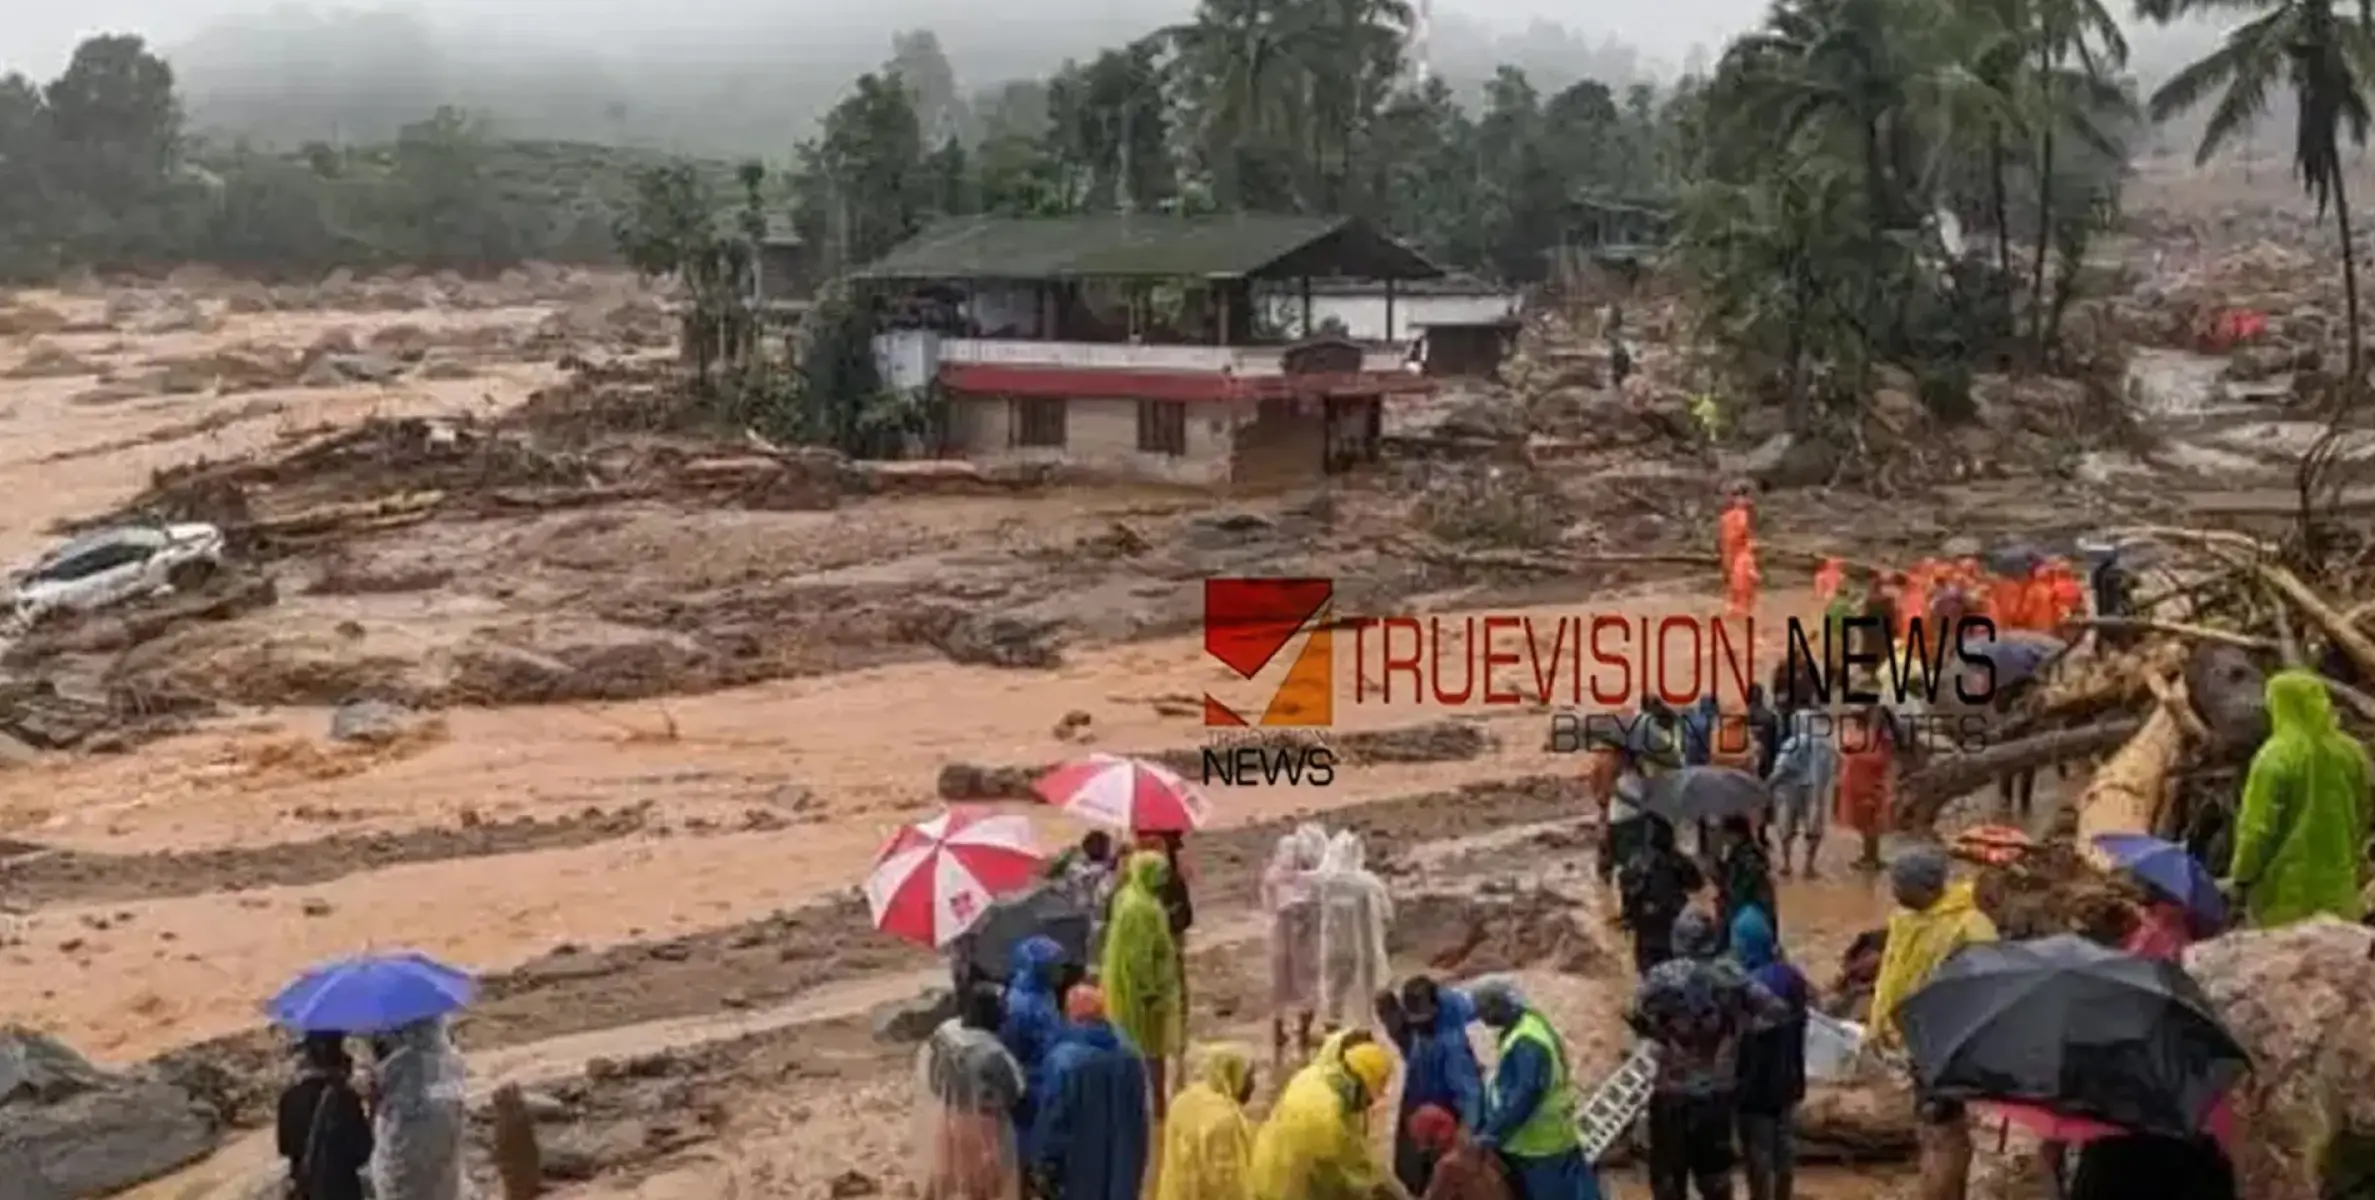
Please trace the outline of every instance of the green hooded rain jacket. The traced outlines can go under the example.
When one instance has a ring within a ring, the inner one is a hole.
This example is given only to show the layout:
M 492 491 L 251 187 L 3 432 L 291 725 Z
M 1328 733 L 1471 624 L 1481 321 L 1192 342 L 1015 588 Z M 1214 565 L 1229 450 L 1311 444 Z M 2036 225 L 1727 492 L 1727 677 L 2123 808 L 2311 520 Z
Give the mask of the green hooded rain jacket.
M 2325 913 L 2350 922 L 2361 918 L 2361 873 L 2371 816 L 2369 759 L 2362 745 L 2339 729 L 2324 682 L 2307 671 L 2287 670 L 2270 678 L 2266 692 L 2271 734 L 2252 760 L 2239 813 L 2230 876 L 2242 896 L 2252 927 L 2277 927 Z

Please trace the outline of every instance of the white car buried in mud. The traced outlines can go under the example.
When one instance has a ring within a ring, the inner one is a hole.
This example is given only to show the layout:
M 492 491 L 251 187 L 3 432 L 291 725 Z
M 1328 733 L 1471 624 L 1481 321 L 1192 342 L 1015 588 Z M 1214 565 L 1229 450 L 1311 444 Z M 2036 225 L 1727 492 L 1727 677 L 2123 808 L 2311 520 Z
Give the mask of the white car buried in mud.
M 195 586 L 210 577 L 221 565 L 225 541 L 222 531 L 212 524 L 188 523 L 157 526 L 119 526 L 80 536 L 59 546 L 10 578 L 7 623 L 19 632 L 58 611 L 94 611 L 152 594 Z

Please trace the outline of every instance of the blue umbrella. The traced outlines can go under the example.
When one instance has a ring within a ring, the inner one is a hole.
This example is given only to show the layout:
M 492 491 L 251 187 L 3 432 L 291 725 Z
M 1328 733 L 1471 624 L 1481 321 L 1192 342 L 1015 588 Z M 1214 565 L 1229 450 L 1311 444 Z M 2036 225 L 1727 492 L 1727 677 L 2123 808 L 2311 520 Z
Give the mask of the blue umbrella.
M 299 1032 L 377 1033 L 449 1013 L 466 1006 L 476 993 L 476 983 L 469 974 L 413 951 L 338 960 L 309 970 L 275 996 L 267 1008 L 276 1021 Z
M 2226 901 L 2211 873 L 2184 846 L 2140 833 L 2106 833 L 2092 839 L 2114 865 L 2134 876 L 2138 881 L 2188 910 L 2204 927 L 2223 928 L 2227 914 Z

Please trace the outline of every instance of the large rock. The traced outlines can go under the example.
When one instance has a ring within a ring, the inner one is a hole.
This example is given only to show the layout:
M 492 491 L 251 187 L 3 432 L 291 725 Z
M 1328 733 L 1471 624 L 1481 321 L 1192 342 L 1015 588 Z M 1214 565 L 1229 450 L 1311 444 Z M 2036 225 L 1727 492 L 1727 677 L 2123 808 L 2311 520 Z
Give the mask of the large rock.
M 2320 1195 L 2320 1166 L 2338 1136 L 2375 1137 L 2375 1024 L 2366 1011 L 2375 986 L 2375 932 L 2329 918 L 2273 930 L 2237 932 L 2197 945 L 2187 954 L 2186 967 L 2201 983 L 2254 1064 L 2236 1096 L 2237 1172 L 2241 1200 L 2295 1200 Z
M 54 1039 L 15 1026 L 0 1030 L 0 1192 L 10 1200 L 73 1200 L 110 1194 L 168 1173 L 213 1151 L 217 1133 L 211 1116 L 184 1091 L 156 1080 L 103 1072 Z
M 887 1004 L 876 1010 L 872 1018 L 874 1036 L 881 1040 L 897 1043 L 917 1043 L 926 1040 L 943 1022 L 956 1015 L 957 1003 L 950 989 L 933 987 L 909 999 Z
M 1766 488 L 1783 489 L 1817 487 L 1829 484 L 1841 465 L 1841 455 L 1837 446 L 1827 439 L 1800 437 L 1787 433 L 1777 433 L 1726 467 L 1726 474 L 1747 476 Z
M 374 699 L 364 699 L 342 705 L 332 713 L 329 736 L 333 741 L 358 743 L 368 745 L 387 745 L 403 739 L 422 719 L 419 714 L 405 707 Z

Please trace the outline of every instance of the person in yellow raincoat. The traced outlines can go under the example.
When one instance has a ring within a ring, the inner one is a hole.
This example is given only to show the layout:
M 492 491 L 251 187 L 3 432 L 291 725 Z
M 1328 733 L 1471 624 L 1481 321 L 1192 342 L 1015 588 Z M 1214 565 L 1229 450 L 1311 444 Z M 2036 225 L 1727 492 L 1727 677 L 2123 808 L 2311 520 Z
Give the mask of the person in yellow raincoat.
M 1920 989 L 1939 965 L 1963 945 L 1996 940 L 1997 932 L 1991 920 L 1977 908 L 1971 883 L 1950 881 L 1950 863 L 1943 852 L 1925 848 L 1904 853 L 1890 864 L 1891 885 L 1901 909 L 1891 915 L 1871 1005 L 1870 1026 L 1873 1043 L 1886 1049 L 1902 1045 L 1896 1011 L 1907 996 Z M 1921 1200 L 1963 1200 L 1967 1192 L 1973 1148 L 1967 1114 L 1961 1104 L 1940 1098 L 1919 1097 L 1920 1190 Z
M 1222 1044 L 1199 1047 L 1193 1054 L 1196 1079 L 1177 1095 L 1164 1129 L 1164 1144 L 1156 1200 L 1252 1200 L 1251 1169 L 1254 1131 L 1242 1108 L 1253 1094 L 1255 1077 L 1250 1052 L 1239 1046 Z
M 2239 812 L 2229 877 L 2254 928 L 2276 927 L 2323 914 L 2354 922 L 2361 918 L 2362 856 L 2370 831 L 2369 759 L 2363 746 L 2338 728 L 2324 681 L 2305 670 L 2287 670 L 2270 677 L 2265 690 L 2271 733 L 2252 759 Z
M 1407 1194 L 1370 1149 L 1366 1115 L 1383 1100 L 1391 1084 L 1394 1069 L 1392 1055 L 1363 1031 L 1351 1030 L 1329 1036 L 1315 1059 L 1290 1079 L 1254 1140 L 1252 1179 L 1254 1200 L 1372 1200 L 1381 1195 L 1407 1198 Z
M 1168 1104 L 1166 1061 L 1183 1050 L 1185 1027 L 1184 991 L 1180 960 L 1161 892 L 1168 866 L 1162 853 L 1139 851 L 1126 860 L 1121 883 L 1108 909 L 1099 980 L 1106 996 L 1109 1020 L 1135 1045 L 1146 1062 L 1156 1118 L 1160 1121 Z

